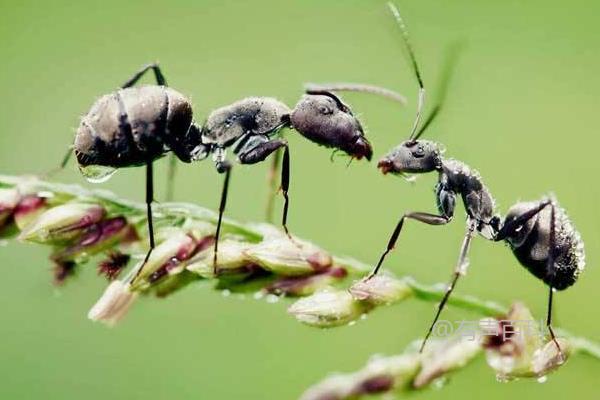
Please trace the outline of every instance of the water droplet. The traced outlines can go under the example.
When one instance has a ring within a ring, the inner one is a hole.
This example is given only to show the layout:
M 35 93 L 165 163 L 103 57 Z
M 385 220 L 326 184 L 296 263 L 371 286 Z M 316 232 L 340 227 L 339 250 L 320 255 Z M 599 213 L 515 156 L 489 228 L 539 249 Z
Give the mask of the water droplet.
M 432 386 L 436 389 L 439 390 L 443 388 L 446 384 L 448 381 L 449 380 L 445 377 L 441 377 L 437 379 L 436 379 L 432 382 Z
M 547 376 L 543 375 L 545 376 L 542 376 L 538 377 L 537 382 L 540 383 L 545 383 L 547 380 Z
M 55 196 L 53 192 L 45 191 L 40 191 L 37 193 L 37 197 L 46 198 L 52 198 Z
M 500 374 L 496 374 L 496 380 L 501 383 L 506 383 L 510 381 L 510 380 L 507 375 L 498 373 Z
M 262 291 L 258 291 L 254 293 L 253 298 L 257 300 L 258 300 L 262 299 L 265 295 L 266 294 Z
M 368 315 L 366 313 L 362 313 L 364 314 L 361 314 L 360 319 L 363 320 L 367 319 Z
M 280 297 L 276 295 L 272 294 L 270 294 L 266 296 L 266 302 L 271 304 L 276 303 L 280 300 Z
M 222 292 L 223 297 L 229 297 L 231 295 L 231 291 L 228 289 L 224 289 Z
M 352 320 L 354 321 L 351 321 L 346 325 L 350 326 L 354 326 L 356 324 L 356 320 Z
M 96 165 L 91 165 L 84 167 L 80 167 L 81 172 L 88 182 L 93 183 L 101 183 L 107 181 L 116 172 L 116 168 L 104 166 Z

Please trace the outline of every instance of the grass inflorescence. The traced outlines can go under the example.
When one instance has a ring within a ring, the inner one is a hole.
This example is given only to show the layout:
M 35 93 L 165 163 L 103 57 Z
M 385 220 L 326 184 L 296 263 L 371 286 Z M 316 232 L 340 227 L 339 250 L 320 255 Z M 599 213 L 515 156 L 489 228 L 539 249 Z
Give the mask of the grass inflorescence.
M 199 281 L 213 281 L 216 291 L 254 292 L 256 296 L 298 297 L 287 311 L 301 323 L 321 328 L 330 328 L 352 324 L 377 308 L 414 299 L 437 303 L 444 295 L 446 287 L 420 283 L 409 277 L 397 278 L 388 273 L 380 274 L 369 280 L 360 279 L 370 270 L 369 266 L 352 258 L 333 255 L 307 240 L 296 238 L 292 241 L 274 225 L 260 223 L 244 223 L 225 218 L 218 253 L 217 269 L 213 268 L 213 247 L 217 218 L 217 212 L 192 204 L 182 203 L 157 204 L 154 212 L 157 245 L 147 262 L 142 263 L 148 244 L 144 205 L 122 199 L 107 191 L 88 190 L 78 186 L 46 182 L 33 177 L 0 176 L 0 236 L 51 247 L 50 259 L 54 266 L 52 280 L 59 285 L 66 283 L 86 264 L 96 262 L 98 274 L 111 282 L 87 315 L 90 319 L 114 325 L 124 317 L 140 294 L 151 294 L 163 298 Z M 448 304 L 477 313 L 482 316 L 473 335 L 455 333 L 446 337 L 439 337 L 421 354 L 413 344 L 399 356 L 374 358 L 357 372 L 332 376 L 306 391 L 302 398 L 311 400 L 356 398 L 363 395 L 421 389 L 437 382 L 451 372 L 462 368 L 480 354 L 484 354 L 489 364 L 500 380 L 523 378 L 545 379 L 546 374 L 562 366 L 570 355 L 578 353 L 586 354 L 600 360 L 600 345 L 559 329 L 558 345 L 541 334 L 526 334 L 511 325 L 511 321 L 531 321 L 536 332 L 543 329 L 523 304 L 515 303 L 509 308 L 493 302 L 457 294 L 450 299 Z

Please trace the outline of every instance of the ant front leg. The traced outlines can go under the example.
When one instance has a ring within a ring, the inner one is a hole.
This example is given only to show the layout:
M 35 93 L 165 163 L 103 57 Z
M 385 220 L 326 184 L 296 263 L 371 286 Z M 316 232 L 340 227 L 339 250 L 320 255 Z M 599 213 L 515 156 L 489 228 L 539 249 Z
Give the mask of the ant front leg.
M 413 219 L 431 225 L 444 225 L 450 222 L 453 218 L 456 200 L 456 196 L 455 192 L 451 190 L 444 184 L 442 179 L 436 186 L 436 199 L 440 215 L 438 215 L 422 212 L 410 212 L 406 213 L 401 217 L 388 242 L 387 248 L 381 256 L 377 265 L 365 280 L 368 280 L 377 274 L 385 258 L 390 251 L 394 249 L 396 243 L 402 229 L 405 219 Z
M 380 268 L 389 252 L 394 249 L 406 219 L 412 219 L 430 225 L 444 225 L 448 223 L 452 220 L 452 215 L 438 215 L 422 212 L 408 212 L 401 217 L 389 239 L 386 249 L 381 256 L 376 266 L 366 279 L 369 280 L 377 274 Z
M 289 206 L 289 198 L 288 194 L 289 188 L 290 166 L 290 159 L 289 148 L 286 140 L 282 139 L 271 139 L 266 136 L 261 135 L 259 136 L 252 136 L 239 151 L 238 158 L 241 164 L 254 164 L 263 161 L 271 154 L 284 147 L 283 151 L 281 175 L 281 190 L 284 197 L 284 205 L 282 219 L 282 226 L 287 236 L 291 239 L 291 236 L 287 227 L 287 218 Z

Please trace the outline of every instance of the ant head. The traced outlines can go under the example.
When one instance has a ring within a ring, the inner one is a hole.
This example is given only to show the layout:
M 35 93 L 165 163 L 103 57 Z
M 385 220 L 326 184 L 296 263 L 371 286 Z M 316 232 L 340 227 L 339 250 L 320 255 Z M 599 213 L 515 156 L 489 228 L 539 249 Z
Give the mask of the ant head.
M 384 174 L 389 173 L 399 174 L 406 173 L 424 173 L 433 171 L 441 168 L 442 158 L 442 150 L 439 144 L 435 142 L 426 140 L 407 140 L 396 147 L 379 161 L 378 166 Z
M 292 127 L 309 140 L 324 146 L 341 150 L 354 158 L 371 160 L 372 155 L 372 147 L 366 138 L 362 127 L 359 121 L 353 114 L 349 107 L 342 102 L 336 95 L 327 91 L 309 91 L 301 99 L 292 112 L 290 119 Z

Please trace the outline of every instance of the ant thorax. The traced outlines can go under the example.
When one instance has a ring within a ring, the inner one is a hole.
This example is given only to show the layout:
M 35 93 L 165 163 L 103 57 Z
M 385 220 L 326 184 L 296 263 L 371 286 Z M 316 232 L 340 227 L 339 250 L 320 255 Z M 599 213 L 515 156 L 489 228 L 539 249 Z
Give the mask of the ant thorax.
M 207 144 L 214 144 L 221 147 L 226 147 L 230 145 L 243 135 L 266 135 L 271 133 L 279 127 L 285 125 L 291 110 L 283 103 L 273 98 L 265 97 L 249 97 L 212 111 L 203 127 L 202 136 L 203 142 Z
M 495 202 L 489 190 L 483 182 L 479 173 L 464 163 L 454 159 L 443 159 L 440 174 L 440 185 L 453 192 L 461 195 L 466 211 L 470 217 L 477 221 L 479 225 L 478 231 L 486 237 L 492 234 L 488 231 L 489 225 L 494 217 L 495 207 Z

